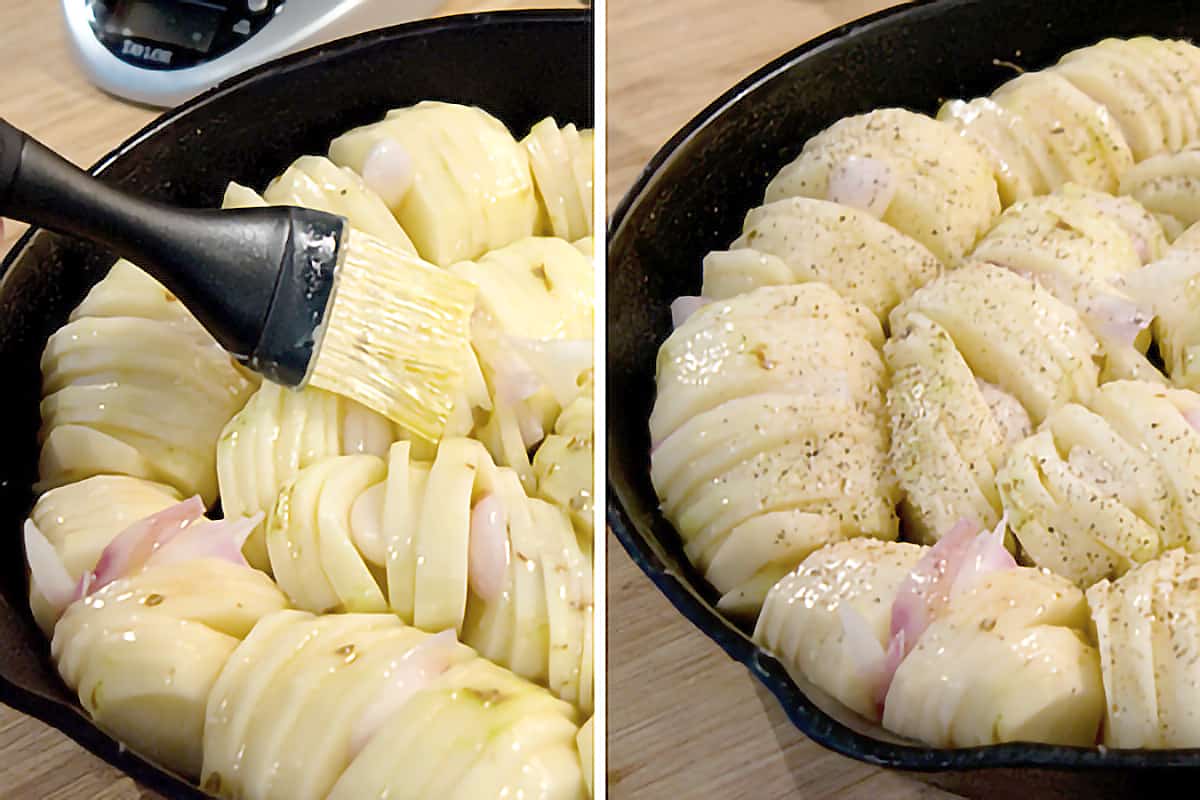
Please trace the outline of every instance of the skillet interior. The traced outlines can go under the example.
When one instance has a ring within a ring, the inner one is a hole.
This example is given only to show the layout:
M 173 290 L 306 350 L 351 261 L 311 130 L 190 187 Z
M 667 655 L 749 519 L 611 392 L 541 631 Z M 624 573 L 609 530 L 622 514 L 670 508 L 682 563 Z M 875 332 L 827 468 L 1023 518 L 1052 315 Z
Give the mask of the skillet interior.
M 740 233 L 744 213 L 760 203 L 769 178 L 798 153 L 806 139 L 841 118 L 888 105 L 934 113 L 943 99 L 986 95 L 1020 68 L 1035 69 L 1054 63 L 1065 52 L 1110 36 L 1156 35 L 1200 40 L 1200 5 L 1184 0 L 1056 0 L 937 0 L 899 7 L 837 29 L 785 55 L 737 85 L 689 123 L 661 149 L 616 210 L 610 228 L 608 262 L 608 524 L 633 558 L 682 613 L 749 669 L 776 695 L 796 727 L 822 744 L 862 760 L 904 769 L 932 771 L 1025 767 L 1088 770 L 1091 776 L 1022 772 L 1018 780 L 998 781 L 996 776 L 951 776 L 938 782 L 991 797 L 1028 797 L 1032 784 L 1043 790 L 1032 796 L 1078 797 L 1084 780 L 1090 794 L 1106 795 L 1155 778 L 1151 771 L 1130 772 L 1133 768 L 1200 767 L 1200 751 L 1109 751 L 1022 744 L 955 750 L 937 750 L 914 745 L 863 721 L 810 686 L 798 686 L 776 661 L 751 644 L 746 633 L 714 611 L 717 595 L 688 563 L 676 533 L 661 515 L 649 476 L 648 418 L 653 402 L 656 353 L 671 329 L 669 303 L 677 296 L 699 291 L 701 258 L 712 249 L 722 249 Z

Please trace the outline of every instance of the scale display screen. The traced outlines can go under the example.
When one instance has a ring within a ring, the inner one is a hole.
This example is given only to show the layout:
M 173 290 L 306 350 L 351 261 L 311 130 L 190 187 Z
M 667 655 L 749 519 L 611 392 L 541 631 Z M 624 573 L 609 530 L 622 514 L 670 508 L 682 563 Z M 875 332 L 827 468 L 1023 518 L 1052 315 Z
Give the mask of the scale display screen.
M 105 23 L 105 31 L 113 35 L 143 38 L 204 53 L 208 52 L 219 30 L 225 9 L 221 6 L 195 0 L 176 0 L 172 2 L 152 2 L 148 0 L 119 0 Z

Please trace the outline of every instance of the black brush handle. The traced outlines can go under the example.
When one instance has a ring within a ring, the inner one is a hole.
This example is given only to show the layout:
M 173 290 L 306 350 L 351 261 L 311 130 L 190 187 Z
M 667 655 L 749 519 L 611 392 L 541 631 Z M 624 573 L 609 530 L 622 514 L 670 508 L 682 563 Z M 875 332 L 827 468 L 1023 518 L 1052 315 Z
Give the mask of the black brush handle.
M 234 211 L 182 210 L 121 192 L 89 175 L 0 118 L 0 215 L 97 242 L 145 269 L 176 294 L 225 349 L 244 358 L 252 354 L 258 344 L 274 294 L 281 265 L 290 252 L 292 221 L 288 208 L 243 209 Z

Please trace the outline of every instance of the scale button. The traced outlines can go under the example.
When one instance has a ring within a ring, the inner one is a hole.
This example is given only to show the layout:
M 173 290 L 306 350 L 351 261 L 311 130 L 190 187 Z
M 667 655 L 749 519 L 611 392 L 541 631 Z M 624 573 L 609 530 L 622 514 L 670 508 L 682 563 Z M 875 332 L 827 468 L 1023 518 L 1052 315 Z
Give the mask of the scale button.
M 233 31 L 238 34 L 245 36 L 251 34 L 251 25 L 250 21 L 246 19 L 242 19 L 233 26 Z
M 259 13 L 266 10 L 269 5 L 269 0 L 248 0 L 248 7 L 250 12 L 255 13 Z

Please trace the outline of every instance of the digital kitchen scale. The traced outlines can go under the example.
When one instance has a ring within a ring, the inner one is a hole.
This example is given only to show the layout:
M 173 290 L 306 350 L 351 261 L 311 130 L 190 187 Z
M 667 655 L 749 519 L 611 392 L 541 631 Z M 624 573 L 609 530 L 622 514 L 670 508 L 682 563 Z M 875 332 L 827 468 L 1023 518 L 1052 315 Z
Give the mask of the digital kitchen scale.
M 70 40 L 91 80 L 106 91 L 139 102 L 157 106 L 173 106 L 241 71 L 284 54 L 348 35 L 426 16 L 441 6 L 441 0 L 62 0 Z

